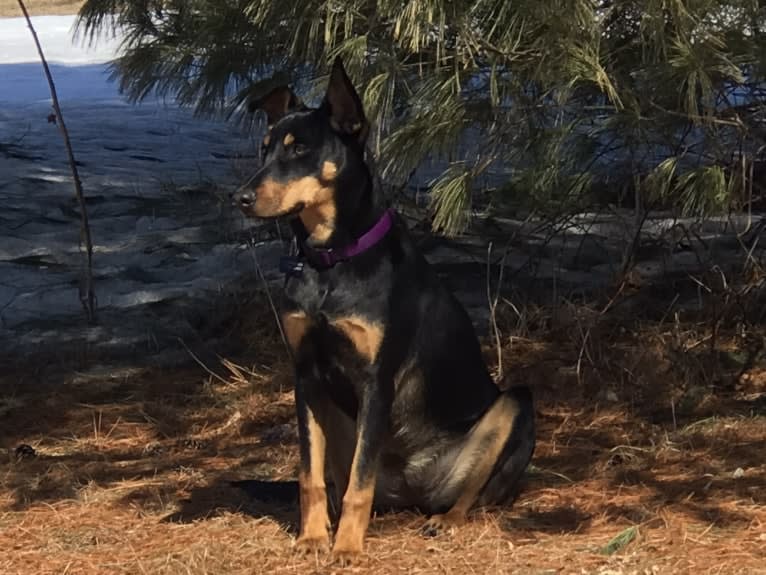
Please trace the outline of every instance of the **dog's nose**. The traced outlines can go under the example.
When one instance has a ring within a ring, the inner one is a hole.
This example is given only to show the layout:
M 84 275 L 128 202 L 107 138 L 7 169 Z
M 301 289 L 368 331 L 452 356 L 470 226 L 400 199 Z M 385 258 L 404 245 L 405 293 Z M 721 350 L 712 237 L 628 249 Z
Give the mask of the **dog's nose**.
M 241 190 L 234 194 L 234 201 L 242 208 L 250 208 L 255 201 L 255 194 L 251 191 L 245 190 Z

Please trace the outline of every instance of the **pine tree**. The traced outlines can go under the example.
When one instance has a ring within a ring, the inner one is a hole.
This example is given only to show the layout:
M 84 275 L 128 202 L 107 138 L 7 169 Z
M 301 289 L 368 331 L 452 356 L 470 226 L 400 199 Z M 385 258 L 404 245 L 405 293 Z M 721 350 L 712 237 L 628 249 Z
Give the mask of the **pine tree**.
M 339 53 L 361 91 L 374 128 L 371 139 L 388 179 L 403 179 L 428 158 L 440 158 L 446 166 L 431 188 L 435 228 L 448 233 L 460 232 L 468 224 L 473 201 L 490 171 L 506 175 L 488 194 L 495 209 L 526 202 L 541 211 L 577 208 L 598 201 L 617 202 L 620 190 L 634 185 L 651 205 L 674 203 L 689 212 L 704 213 L 743 202 L 752 168 L 766 141 L 761 123 L 764 100 L 764 6 L 757 0 L 282 0 L 87 0 L 80 14 L 79 30 L 90 37 L 114 25 L 126 30 L 125 51 L 113 68 L 124 92 L 137 101 L 153 91 L 172 96 L 202 113 L 240 114 L 249 98 L 257 98 L 278 84 L 291 83 L 311 96 L 323 82 L 327 64 Z

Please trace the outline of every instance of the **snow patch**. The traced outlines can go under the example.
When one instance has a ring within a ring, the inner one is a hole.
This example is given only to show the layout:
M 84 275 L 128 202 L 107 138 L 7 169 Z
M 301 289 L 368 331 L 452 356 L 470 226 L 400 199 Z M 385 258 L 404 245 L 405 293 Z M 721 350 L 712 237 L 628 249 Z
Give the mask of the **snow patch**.
M 106 63 L 114 59 L 118 54 L 119 46 L 122 39 L 118 36 L 100 36 L 92 46 L 83 38 L 73 38 L 76 16 L 67 14 L 66 16 L 42 16 L 32 17 L 32 22 L 49 63 L 61 63 L 70 66 L 99 63 Z M 0 19 L 0 64 L 39 63 L 39 57 L 30 31 L 24 18 L 14 18 Z

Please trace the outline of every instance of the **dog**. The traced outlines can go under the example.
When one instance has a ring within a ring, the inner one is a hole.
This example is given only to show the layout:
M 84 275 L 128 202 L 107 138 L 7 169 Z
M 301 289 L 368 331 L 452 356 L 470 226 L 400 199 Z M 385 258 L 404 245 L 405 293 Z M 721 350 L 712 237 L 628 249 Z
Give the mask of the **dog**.
M 301 522 L 296 548 L 304 553 L 330 549 L 326 470 L 332 480 L 341 510 L 331 558 L 344 566 L 361 554 L 372 508 L 417 508 L 429 516 L 423 532 L 432 535 L 449 526 L 461 524 L 473 505 L 502 504 L 510 499 L 535 449 L 534 409 L 530 390 L 524 385 L 501 391 L 493 381 L 483 360 L 479 342 L 467 312 L 444 286 L 414 244 L 402 220 L 388 207 L 364 156 L 369 125 L 361 101 L 339 58 L 333 63 L 324 100 L 318 108 L 307 108 L 287 86 L 276 88 L 251 106 L 266 112 L 269 128 L 262 145 L 263 165 L 233 196 L 246 216 L 261 218 L 289 217 L 300 250 L 284 267 L 286 307 L 281 316 L 282 330 L 293 356 L 300 453 L 299 485 Z

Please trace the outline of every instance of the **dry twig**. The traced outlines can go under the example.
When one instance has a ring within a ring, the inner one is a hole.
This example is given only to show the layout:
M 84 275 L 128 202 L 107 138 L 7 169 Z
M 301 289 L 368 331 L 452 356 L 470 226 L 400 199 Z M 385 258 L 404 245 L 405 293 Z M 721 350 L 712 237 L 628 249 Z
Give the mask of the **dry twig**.
M 54 110 L 56 115 L 56 119 L 64 140 L 69 164 L 72 174 L 76 197 L 79 205 L 81 218 L 80 241 L 86 245 L 86 267 L 81 281 L 80 292 L 80 299 L 86 313 L 89 322 L 95 322 L 95 294 L 93 289 L 92 266 L 92 256 L 93 248 L 84 195 L 69 135 L 59 103 L 55 84 L 35 29 L 23 0 L 18 0 L 19 6 L 26 20 L 36 46 L 50 90 Z

